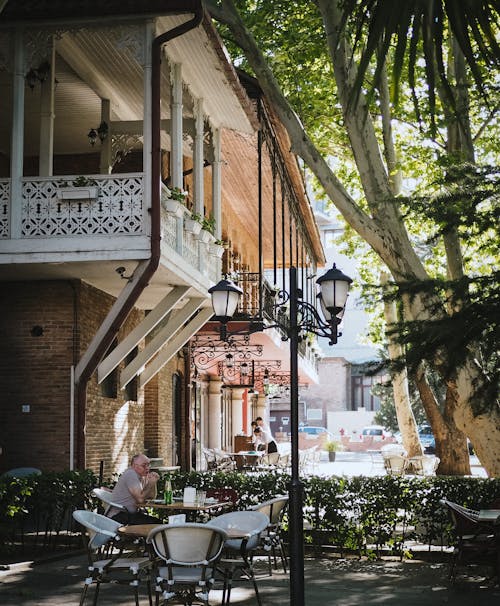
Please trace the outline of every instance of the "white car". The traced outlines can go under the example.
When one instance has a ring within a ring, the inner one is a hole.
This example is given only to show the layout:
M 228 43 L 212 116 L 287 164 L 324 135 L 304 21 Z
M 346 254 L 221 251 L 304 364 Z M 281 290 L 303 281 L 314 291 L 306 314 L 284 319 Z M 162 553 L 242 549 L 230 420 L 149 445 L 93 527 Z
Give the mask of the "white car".
M 392 437 L 392 433 L 388 431 L 382 426 L 374 425 L 365 427 L 362 431 L 362 435 L 363 439 L 366 437 L 373 437 L 374 441 L 380 441 Z

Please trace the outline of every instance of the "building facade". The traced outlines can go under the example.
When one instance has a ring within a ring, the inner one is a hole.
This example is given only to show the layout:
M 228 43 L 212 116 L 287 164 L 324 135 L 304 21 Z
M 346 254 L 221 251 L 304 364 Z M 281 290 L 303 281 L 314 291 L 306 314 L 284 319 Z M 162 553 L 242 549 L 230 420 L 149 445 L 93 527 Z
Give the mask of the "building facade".
M 44 470 L 103 468 L 107 476 L 125 469 L 133 453 L 140 451 L 186 469 L 202 466 L 202 446 L 233 448 L 234 436 L 248 431 L 251 417 L 269 414 L 264 385 L 266 371 L 282 382 L 289 369 L 288 347 L 275 328 L 232 343 L 235 358 L 246 352 L 252 375 L 240 363 L 229 372 L 227 343 L 221 340 L 213 317 L 208 289 L 227 273 L 245 290 L 236 329 L 243 333 L 256 316 L 272 324 L 272 294 L 287 284 L 287 266 L 297 266 L 306 297 L 315 298 L 311 277 L 325 260 L 313 213 L 286 135 L 260 91 L 258 83 L 233 69 L 213 24 L 198 0 L 162 2 L 70 2 L 6 2 L 0 25 L 0 112 L 5 117 L 0 124 L 0 378 L 1 386 L 0 470 L 21 466 L 37 466 Z M 317 382 L 317 357 L 311 348 L 301 351 L 300 372 L 302 382 Z M 202 362 L 203 355 L 212 355 L 211 363 Z

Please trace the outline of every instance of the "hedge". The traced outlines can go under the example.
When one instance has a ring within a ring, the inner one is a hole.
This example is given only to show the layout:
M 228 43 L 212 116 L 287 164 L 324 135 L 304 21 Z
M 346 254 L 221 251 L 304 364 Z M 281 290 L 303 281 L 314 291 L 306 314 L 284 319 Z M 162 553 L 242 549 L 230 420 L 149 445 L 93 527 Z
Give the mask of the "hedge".
M 324 477 L 310 476 L 303 479 L 304 491 L 304 525 L 306 543 L 318 550 L 328 548 L 363 554 L 378 553 L 385 549 L 400 555 L 408 552 L 413 541 L 430 549 L 431 545 L 452 546 L 453 537 L 445 508 L 440 505 L 440 499 L 445 498 L 475 509 L 485 508 L 500 495 L 500 480 L 471 477 L 395 477 L 391 476 L 371 477 Z M 64 537 L 78 534 L 71 516 L 73 510 L 81 508 L 96 508 L 100 504 L 89 494 L 97 484 L 97 477 L 90 471 L 78 472 L 50 473 L 24 478 L 0 478 L 0 553 L 25 545 L 28 536 L 43 550 L 55 549 Z M 247 474 L 235 472 L 180 472 L 170 476 L 174 491 L 181 492 L 186 485 L 202 488 L 233 487 L 239 495 L 238 509 L 242 509 L 278 495 L 287 493 L 290 476 L 282 472 Z

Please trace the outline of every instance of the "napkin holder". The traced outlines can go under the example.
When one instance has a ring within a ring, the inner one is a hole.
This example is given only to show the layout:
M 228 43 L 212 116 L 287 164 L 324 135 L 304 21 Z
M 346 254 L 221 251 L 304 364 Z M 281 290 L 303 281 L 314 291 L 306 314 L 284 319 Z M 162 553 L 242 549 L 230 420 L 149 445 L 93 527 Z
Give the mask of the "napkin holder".
M 196 488 L 194 487 L 186 487 L 184 488 L 183 497 L 183 501 L 184 505 L 193 505 L 195 504 L 196 496 Z

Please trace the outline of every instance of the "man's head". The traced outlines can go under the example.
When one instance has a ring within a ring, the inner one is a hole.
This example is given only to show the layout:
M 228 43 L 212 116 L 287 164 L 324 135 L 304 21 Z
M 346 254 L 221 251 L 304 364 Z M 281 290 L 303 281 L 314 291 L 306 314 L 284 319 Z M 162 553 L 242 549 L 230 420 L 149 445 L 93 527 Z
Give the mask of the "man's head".
M 131 467 L 141 476 L 145 477 L 149 473 L 150 469 L 150 460 L 146 455 L 142 454 L 137 454 L 132 457 L 131 462 Z
M 260 416 L 256 418 L 256 423 L 260 426 L 262 426 L 264 422 L 262 418 L 262 416 L 261 418 Z

